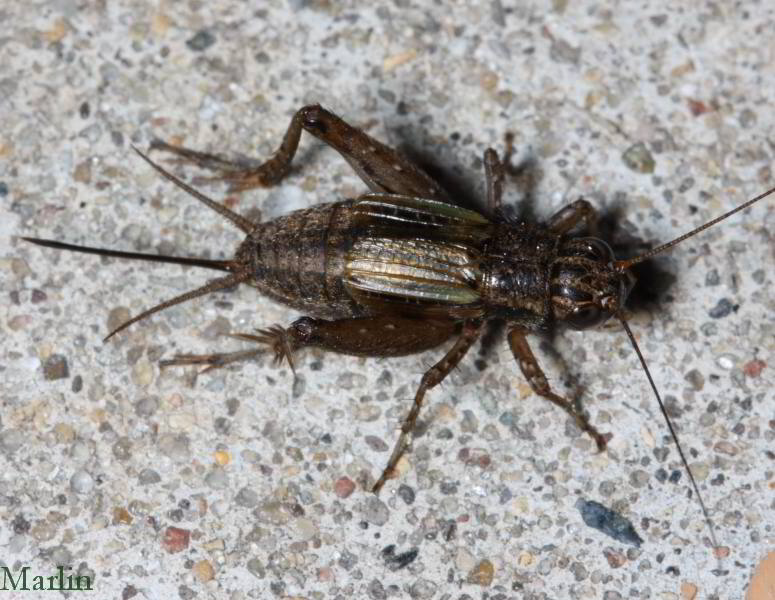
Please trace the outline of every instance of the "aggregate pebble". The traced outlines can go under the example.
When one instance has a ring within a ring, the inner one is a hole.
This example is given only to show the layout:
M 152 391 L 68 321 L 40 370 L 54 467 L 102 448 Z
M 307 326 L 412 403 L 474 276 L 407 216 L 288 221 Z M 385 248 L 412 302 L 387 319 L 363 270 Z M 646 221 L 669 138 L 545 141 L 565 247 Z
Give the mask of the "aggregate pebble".
M 259 500 L 257 492 L 250 488 L 242 487 L 234 498 L 237 505 L 249 508 L 253 508 L 258 504 Z
M 73 474 L 70 480 L 70 487 L 75 493 L 84 495 L 90 493 L 94 487 L 94 479 L 86 470 L 79 470 Z
M 349 477 L 343 476 L 336 480 L 334 484 L 334 491 L 336 495 L 340 498 L 346 498 L 350 496 L 355 489 L 355 484 Z
M 630 522 L 617 513 L 594 501 L 587 501 L 580 498 L 576 503 L 576 507 L 578 508 L 585 523 L 589 526 L 599 530 L 605 534 L 624 543 L 640 546 L 643 540 L 639 536 Z
M 653 173 L 655 166 L 655 162 L 653 157 L 644 143 L 638 142 L 629 148 L 623 153 L 622 158 L 627 167 L 639 173 Z
M 203 583 L 207 583 L 215 578 L 215 570 L 211 562 L 203 558 L 195 563 L 192 568 L 192 572 L 196 578 L 198 580 Z
M 491 585 L 494 578 L 495 569 L 491 561 L 485 559 L 477 563 L 473 569 L 466 575 L 466 582 L 477 585 L 484 587 L 487 587 Z
M 53 354 L 47 358 L 43 364 L 43 370 L 44 378 L 49 381 L 54 380 L 69 378 L 69 369 L 67 359 L 65 356 L 58 354 Z
M 366 499 L 362 504 L 362 517 L 364 521 L 378 526 L 382 526 L 387 522 L 389 515 L 389 510 L 386 504 L 376 497 L 373 496 Z
M 170 526 L 165 529 L 162 544 L 166 551 L 171 554 L 181 552 L 187 548 L 189 544 L 191 534 L 190 530 Z
M 26 439 L 25 435 L 17 429 L 6 429 L 0 432 L 0 449 L 5 453 L 12 454 L 22 447 Z
M 205 50 L 215 44 L 216 39 L 212 32 L 205 30 L 199 30 L 193 37 L 186 41 L 186 45 L 192 50 L 200 52 Z
M 161 482 L 161 477 L 158 472 L 153 469 L 145 468 L 138 473 L 138 482 L 142 485 L 152 485 Z

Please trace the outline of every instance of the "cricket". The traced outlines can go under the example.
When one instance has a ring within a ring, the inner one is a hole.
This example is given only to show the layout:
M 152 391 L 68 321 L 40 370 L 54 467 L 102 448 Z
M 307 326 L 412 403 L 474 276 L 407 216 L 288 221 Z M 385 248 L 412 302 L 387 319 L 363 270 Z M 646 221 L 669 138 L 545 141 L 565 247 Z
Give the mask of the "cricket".
M 396 464 L 409 447 L 427 392 L 442 382 L 465 356 L 491 319 L 505 321 L 508 347 L 533 392 L 566 412 L 603 452 L 611 435 L 599 432 L 578 404 L 553 391 L 527 338 L 556 326 L 583 330 L 597 326 L 612 318 L 618 321 L 630 341 L 676 447 L 705 520 L 714 550 L 718 545 L 713 524 L 674 427 L 623 310 L 635 282 L 632 266 L 666 251 L 775 193 L 775 187 L 698 227 L 639 256 L 617 260 L 607 242 L 597 237 L 597 211 L 583 198 L 566 205 L 542 224 L 510 220 L 501 209 L 506 167 L 494 149 L 484 151 L 486 214 L 456 206 L 454 196 L 410 160 L 318 105 L 308 105 L 295 112 L 278 151 L 258 167 L 155 140 L 149 150 L 171 153 L 175 160 L 214 172 L 206 180 L 226 182 L 233 193 L 278 184 L 289 171 L 303 131 L 338 151 L 370 190 L 357 198 L 321 204 L 265 222 L 253 222 L 192 187 L 136 149 L 139 156 L 164 177 L 233 224 L 247 236 L 230 260 L 160 255 L 72 245 L 58 241 L 28 237 L 22 239 L 44 247 L 119 258 L 194 266 L 227 273 L 200 287 L 160 303 L 127 320 L 107 335 L 106 340 L 133 324 L 171 306 L 245 282 L 263 295 L 306 314 L 287 326 L 276 325 L 231 336 L 256 344 L 248 349 L 229 353 L 183 354 L 161 362 L 165 365 L 203 365 L 207 370 L 269 352 L 295 370 L 294 353 L 309 346 L 337 353 L 370 357 L 388 357 L 415 354 L 452 342 L 445 354 L 423 374 L 389 460 L 371 489 L 376 493 L 396 474 Z

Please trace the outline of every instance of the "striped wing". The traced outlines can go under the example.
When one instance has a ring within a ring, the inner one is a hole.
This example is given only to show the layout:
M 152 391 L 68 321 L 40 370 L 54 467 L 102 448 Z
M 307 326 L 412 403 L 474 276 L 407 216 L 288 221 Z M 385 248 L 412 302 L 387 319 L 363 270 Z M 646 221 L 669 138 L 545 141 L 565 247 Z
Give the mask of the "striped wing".
M 489 234 L 489 222 L 480 214 L 439 201 L 383 194 L 370 194 L 360 198 L 354 206 L 357 235 L 348 253 L 345 269 L 345 285 L 352 296 L 360 303 L 399 311 L 461 318 L 480 314 L 482 310 L 478 289 L 481 276 L 479 265 L 481 244 Z

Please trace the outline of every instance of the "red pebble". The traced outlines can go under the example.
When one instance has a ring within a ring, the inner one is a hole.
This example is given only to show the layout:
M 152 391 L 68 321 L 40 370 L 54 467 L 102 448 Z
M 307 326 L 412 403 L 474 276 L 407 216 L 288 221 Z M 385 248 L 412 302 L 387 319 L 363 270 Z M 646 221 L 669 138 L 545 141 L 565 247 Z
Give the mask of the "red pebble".
M 166 528 L 162 544 L 168 553 L 177 553 L 183 551 L 188 547 L 190 539 L 190 531 L 188 530 L 170 526 Z
M 355 484 L 348 476 L 343 476 L 336 481 L 334 485 L 334 490 L 336 495 L 341 498 L 346 498 L 351 495 L 355 488 Z
M 759 359 L 754 360 L 749 362 L 744 365 L 743 370 L 746 375 L 754 378 L 758 377 L 766 366 L 767 366 L 765 362 Z

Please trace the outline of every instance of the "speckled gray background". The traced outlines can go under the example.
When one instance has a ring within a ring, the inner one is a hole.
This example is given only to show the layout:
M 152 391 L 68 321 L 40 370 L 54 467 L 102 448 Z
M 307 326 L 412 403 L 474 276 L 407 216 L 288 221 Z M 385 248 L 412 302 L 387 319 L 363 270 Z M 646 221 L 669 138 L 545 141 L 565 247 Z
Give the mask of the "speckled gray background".
M 687 496 L 686 475 L 673 484 L 678 458 L 625 335 L 616 329 L 560 335 L 539 353 L 556 388 L 581 387 L 593 421 L 614 437 L 602 456 L 554 407 L 530 394 L 501 338 L 484 359 L 474 351 L 446 384 L 430 393 L 413 453 L 378 499 L 363 489 L 384 464 L 421 373 L 441 352 L 395 360 L 362 360 L 309 351 L 298 356 L 299 378 L 262 360 L 194 378 L 194 369 L 158 369 L 157 360 L 181 351 L 233 350 L 241 343 L 218 334 L 291 321 L 296 315 L 242 287 L 168 310 L 104 344 L 101 339 L 120 318 L 206 281 L 208 272 L 58 253 L 21 243 L 17 235 L 35 235 L 125 249 L 227 257 L 241 240 L 234 229 L 156 176 L 131 150 L 157 136 L 198 148 L 265 158 L 276 148 L 293 111 L 305 103 L 319 101 L 389 144 L 409 147 L 481 194 L 481 153 L 512 130 L 523 174 L 509 183 L 510 202 L 532 195 L 539 218 L 582 195 L 604 209 L 620 209 L 619 235 L 652 243 L 669 239 L 773 185 L 772 161 L 775 133 L 775 13 L 769 2 L 718 3 L 522 2 L 455 3 L 397 0 L 377 8 L 327 1 L 218 2 L 62 1 L 0 4 L 0 306 L 2 422 L 0 433 L 0 558 L 6 566 L 47 574 L 59 562 L 95 576 L 95 598 L 572 598 L 740 598 L 755 562 L 775 545 L 773 494 L 773 201 L 764 202 L 659 260 L 659 300 L 633 315 L 632 323 L 678 426 L 728 557 L 713 559 L 698 504 Z M 238 211 L 260 209 L 265 219 L 314 203 L 355 195 L 365 188 L 339 156 L 305 139 L 293 174 L 277 189 L 253 191 L 231 199 Z M 645 543 L 637 550 L 583 524 L 577 499 L 596 500 L 629 518 Z

